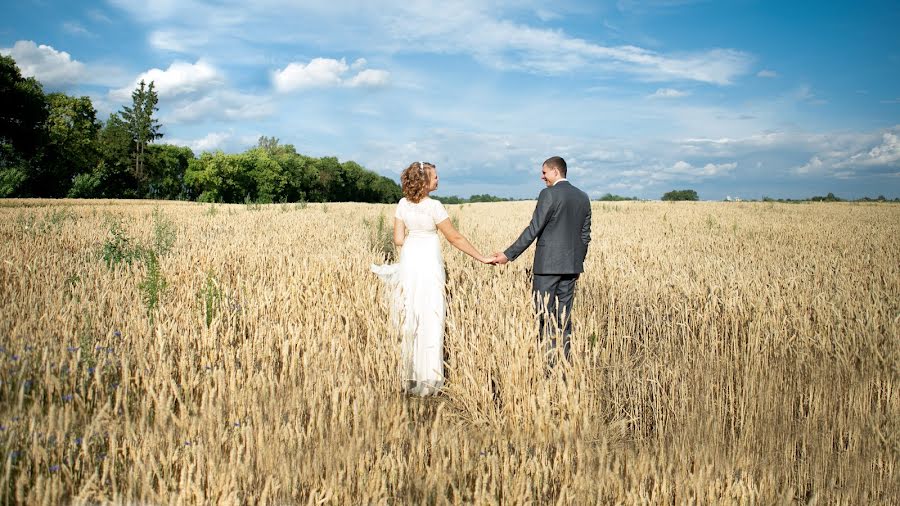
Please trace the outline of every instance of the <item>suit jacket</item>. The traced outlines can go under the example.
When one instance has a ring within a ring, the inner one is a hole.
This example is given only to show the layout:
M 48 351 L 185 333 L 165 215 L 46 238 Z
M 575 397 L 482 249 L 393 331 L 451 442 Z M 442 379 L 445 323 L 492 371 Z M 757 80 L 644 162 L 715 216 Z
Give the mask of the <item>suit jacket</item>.
M 548 187 L 541 191 L 531 222 L 514 243 L 504 252 L 510 261 L 520 256 L 537 238 L 533 274 L 578 274 L 583 272 L 583 264 L 590 240 L 591 216 L 590 200 L 587 195 L 567 181 L 559 181 L 554 186 Z

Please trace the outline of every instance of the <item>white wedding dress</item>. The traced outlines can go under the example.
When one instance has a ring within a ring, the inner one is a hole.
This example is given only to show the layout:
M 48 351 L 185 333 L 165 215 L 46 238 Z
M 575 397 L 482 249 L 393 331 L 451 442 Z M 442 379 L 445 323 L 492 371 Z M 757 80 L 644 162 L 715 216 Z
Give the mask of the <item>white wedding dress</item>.
M 445 301 L 444 297 L 445 275 L 440 242 L 436 225 L 447 218 L 448 214 L 440 202 L 427 197 L 418 203 L 411 203 L 404 197 L 398 204 L 395 216 L 403 221 L 409 232 L 401 249 L 399 263 L 384 265 L 372 265 L 372 269 L 387 286 L 390 299 L 392 322 L 401 333 L 401 365 L 400 370 L 406 391 L 414 395 L 423 396 L 434 395 L 442 388 L 444 381 L 443 356 L 443 339 L 445 315 Z

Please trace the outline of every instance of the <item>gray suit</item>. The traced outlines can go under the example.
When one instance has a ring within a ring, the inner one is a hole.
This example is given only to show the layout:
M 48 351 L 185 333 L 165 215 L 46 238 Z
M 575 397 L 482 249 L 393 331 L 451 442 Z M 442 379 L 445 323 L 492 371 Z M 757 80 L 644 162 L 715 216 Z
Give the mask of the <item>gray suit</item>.
M 583 264 L 590 240 L 591 216 L 590 200 L 586 194 L 566 181 L 559 181 L 554 185 L 541 191 L 531 222 L 518 238 L 504 253 L 511 262 L 518 257 L 537 239 L 533 270 L 533 292 L 536 308 L 541 318 L 541 338 L 555 329 L 563 330 L 563 350 L 565 357 L 569 358 L 571 326 L 570 317 L 576 282 L 583 270 Z M 551 350 L 556 348 L 556 337 L 551 337 L 550 344 Z M 544 316 L 548 314 L 552 317 L 549 323 Z

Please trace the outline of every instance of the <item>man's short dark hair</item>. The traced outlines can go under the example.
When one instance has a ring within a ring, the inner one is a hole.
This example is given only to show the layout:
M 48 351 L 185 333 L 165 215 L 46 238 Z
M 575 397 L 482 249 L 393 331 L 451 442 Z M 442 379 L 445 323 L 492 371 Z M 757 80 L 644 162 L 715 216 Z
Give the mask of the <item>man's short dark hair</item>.
M 543 164 L 545 166 L 552 169 L 557 169 L 562 177 L 565 178 L 567 173 L 567 165 L 565 161 L 562 157 L 554 156 L 547 159 Z

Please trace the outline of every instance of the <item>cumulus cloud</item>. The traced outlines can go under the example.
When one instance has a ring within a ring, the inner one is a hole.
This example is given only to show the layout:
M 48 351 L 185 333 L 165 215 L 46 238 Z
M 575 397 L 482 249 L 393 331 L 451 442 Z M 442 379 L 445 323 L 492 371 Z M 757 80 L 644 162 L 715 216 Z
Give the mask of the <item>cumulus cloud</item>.
M 343 85 L 353 87 L 365 87 L 384 86 L 389 80 L 389 72 L 382 70 L 368 69 L 362 70 L 348 79 L 344 79 L 344 75 L 351 69 L 344 59 L 338 60 L 326 58 L 314 58 L 307 64 L 292 62 L 283 69 L 277 70 L 273 73 L 272 78 L 275 89 L 280 92 L 285 93 L 311 88 L 334 87 Z M 366 60 L 358 59 L 353 65 L 353 69 L 360 69 L 366 65 Z
M 142 73 L 128 86 L 110 91 L 111 97 L 126 102 L 135 88 L 139 86 L 141 80 L 148 84 L 153 80 L 157 92 L 160 99 L 175 97 L 181 95 L 203 92 L 220 85 L 224 83 L 224 78 L 218 69 L 203 60 L 199 60 L 193 64 L 181 61 L 175 61 L 166 70 L 154 68 Z
M 757 77 L 764 78 L 774 78 L 778 77 L 778 73 L 776 71 L 768 69 L 764 69 L 759 71 L 756 75 Z
M 58 87 L 80 83 L 87 77 L 86 66 L 82 63 L 72 58 L 70 54 L 64 51 L 59 51 L 48 45 L 39 45 L 29 40 L 19 40 L 10 48 L 0 48 L 0 54 L 9 55 L 14 59 L 21 72 L 25 76 L 34 77 L 47 87 Z
M 670 88 L 658 88 L 654 93 L 649 96 L 649 98 L 678 98 L 688 96 L 689 92 L 682 91 Z
M 823 175 L 841 178 L 846 178 L 865 173 L 873 173 L 882 174 L 896 170 L 900 165 L 900 125 L 884 132 L 875 141 L 848 147 L 844 145 L 824 145 L 825 149 L 809 158 L 808 162 L 794 168 L 792 172 L 799 175 Z
M 388 83 L 390 74 L 386 71 L 382 70 L 367 69 L 358 73 L 358 74 L 347 81 L 347 85 L 353 87 L 375 87 L 384 86 Z
M 315 58 L 307 64 L 293 62 L 287 65 L 284 69 L 275 71 L 273 75 L 273 82 L 277 90 L 281 92 L 288 92 L 306 88 L 334 86 L 338 85 L 342 82 L 341 75 L 350 70 L 344 59 L 338 60 L 323 58 Z

